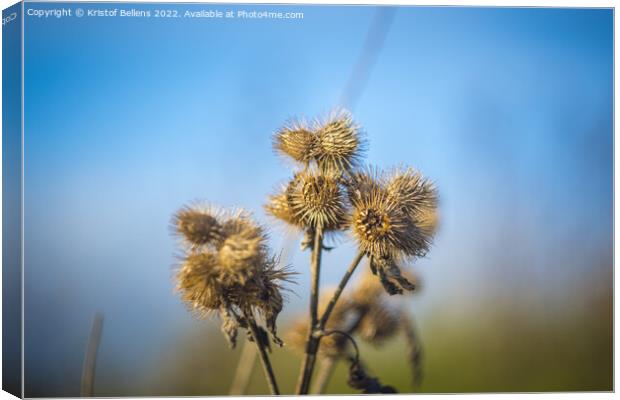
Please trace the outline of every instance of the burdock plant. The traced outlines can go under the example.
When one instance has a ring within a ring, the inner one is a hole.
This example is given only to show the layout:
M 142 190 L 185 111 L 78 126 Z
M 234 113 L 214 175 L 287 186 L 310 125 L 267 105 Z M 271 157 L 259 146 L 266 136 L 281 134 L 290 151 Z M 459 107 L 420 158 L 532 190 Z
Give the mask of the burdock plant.
M 269 197 L 265 209 L 268 214 L 303 234 L 302 249 L 310 249 L 310 270 L 311 278 L 309 316 L 302 326 L 298 323 L 293 340 L 303 349 L 304 355 L 297 386 L 297 394 L 308 394 L 318 354 L 334 359 L 345 359 L 350 363 L 348 384 L 365 393 L 387 393 L 395 391 L 368 374 L 362 362 L 354 335 L 377 345 L 402 330 L 408 340 L 410 362 L 419 370 L 419 348 L 408 317 L 402 309 L 391 306 L 385 297 L 416 290 L 415 281 L 404 268 L 416 258 L 424 256 L 429 249 L 436 227 L 437 192 L 433 184 L 412 168 L 401 166 L 386 171 L 362 164 L 366 143 L 359 127 L 347 111 L 338 111 L 324 120 L 290 122 L 273 135 L 273 148 L 292 165 L 291 178 Z M 183 239 L 185 252 L 177 277 L 177 287 L 186 303 L 201 316 L 217 312 L 222 320 L 222 330 L 233 346 L 239 329 L 248 329 L 248 338 L 257 345 L 272 393 L 279 394 L 275 375 L 269 360 L 270 343 L 283 344 L 276 332 L 276 319 L 282 308 L 282 283 L 290 280 L 291 272 L 278 266 L 278 260 L 269 254 L 264 230 L 244 212 L 225 212 L 207 207 L 191 206 L 179 210 L 174 219 L 175 229 Z M 319 282 L 323 252 L 334 249 L 325 245 L 330 239 L 347 234 L 357 245 L 357 253 L 334 290 L 321 296 Z M 362 259 L 368 259 L 369 271 L 355 290 L 347 296 L 341 295 Z
M 251 219 L 250 214 L 241 210 L 225 212 L 212 207 L 196 205 L 179 210 L 173 220 L 174 226 L 186 245 L 181 265 L 176 275 L 177 288 L 188 307 L 202 317 L 217 312 L 222 320 L 222 330 L 232 347 L 236 344 L 238 329 L 243 328 L 248 331 L 248 338 L 257 346 L 272 394 L 280 393 L 267 351 L 270 347 L 270 340 L 279 345 L 283 344 L 276 333 L 276 320 L 283 307 L 281 284 L 289 280 L 291 273 L 285 268 L 278 267 L 278 259 L 268 254 L 264 229 Z M 259 317 L 264 320 L 266 329 L 259 325 Z

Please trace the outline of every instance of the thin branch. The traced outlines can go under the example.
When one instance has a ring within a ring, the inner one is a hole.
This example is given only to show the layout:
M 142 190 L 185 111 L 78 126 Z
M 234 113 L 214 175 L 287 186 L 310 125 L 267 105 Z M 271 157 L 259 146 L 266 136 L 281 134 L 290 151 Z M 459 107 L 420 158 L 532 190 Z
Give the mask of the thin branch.
M 329 302 L 325 311 L 323 314 L 319 323 L 319 328 L 320 330 L 324 329 L 331 314 L 341 294 L 355 270 L 365 255 L 364 252 L 359 252 L 354 259 L 349 267 L 345 273 L 332 297 Z
M 252 373 L 254 369 L 257 353 L 255 347 L 251 345 L 248 341 L 245 341 L 235 374 L 229 393 L 229 395 L 241 395 L 245 394 Z
M 251 332 L 254 343 L 255 343 L 259 353 L 261 362 L 271 394 L 276 395 L 280 394 L 275 376 L 264 341 L 263 337 L 253 317 L 246 315 L 246 319 Z
M 103 317 L 101 313 L 96 313 L 93 318 L 91 330 L 90 334 L 83 366 L 80 392 L 82 397 L 94 397 L 94 383 L 96 363 L 98 350 L 101 339 L 103 324 Z

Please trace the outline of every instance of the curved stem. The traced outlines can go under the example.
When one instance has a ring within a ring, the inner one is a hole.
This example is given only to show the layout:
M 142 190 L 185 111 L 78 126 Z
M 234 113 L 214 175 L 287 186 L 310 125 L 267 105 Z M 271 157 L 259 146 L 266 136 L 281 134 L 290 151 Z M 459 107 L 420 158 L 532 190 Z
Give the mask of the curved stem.
M 247 322 L 252 334 L 253 340 L 258 350 L 261 362 L 267 381 L 271 394 L 276 395 L 280 394 L 273 369 L 271 365 L 268 353 L 265 345 L 262 341 L 258 326 L 256 324 L 253 318 L 248 318 L 246 315 Z
M 318 326 L 318 310 L 319 286 L 322 246 L 322 231 L 318 228 L 314 235 L 314 241 L 312 250 L 311 265 L 311 285 L 310 308 L 310 319 L 304 359 L 301 368 L 296 391 L 297 394 L 308 394 L 312 373 L 316 359 L 316 354 L 318 347 L 320 337 L 316 336 L 315 332 Z
M 355 363 L 359 363 L 359 354 L 360 354 L 358 345 L 351 335 L 345 332 L 338 330 L 330 330 L 332 331 L 328 331 L 324 332 L 322 336 L 329 336 L 333 334 L 337 334 L 341 335 L 347 339 L 353 345 L 355 352 L 355 357 L 352 358 Z

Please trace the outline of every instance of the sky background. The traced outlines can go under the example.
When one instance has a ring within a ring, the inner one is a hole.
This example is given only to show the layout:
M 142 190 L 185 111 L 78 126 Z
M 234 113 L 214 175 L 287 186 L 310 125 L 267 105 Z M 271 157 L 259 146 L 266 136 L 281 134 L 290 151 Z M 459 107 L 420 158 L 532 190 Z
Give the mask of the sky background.
M 286 249 L 299 276 L 282 320 L 306 308 L 309 278 L 308 259 L 261 210 L 267 195 L 290 176 L 290 168 L 271 150 L 271 135 L 292 116 L 323 116 L 336 106 L 361 50 L 377 7 L 160 5 L 122 5 L 123 9 L 237 9 L 304 12 L 303 20 L 87 18 L 25 18 L 25 293 L 26 395 L 77 395 L 83 357 L 93 313 L 103 312 L 105 320 L 98 367 L 98 395 L 159 394 L 157 369 L 188 336 L 206 334 L 218 323 L 193 320 L 173 291 L 173 268 L 178 250 L 168 224 L 174 212 L 194 199 L 250 209 L 260 221 L 270 224 L 273 249 Z M 602 9 L 452 8 L 398 7 L 383 47 L 353 114 L 369 141 L 367 162 L 384 167 L 406 164 L 420 169 L 439 188 L 441 226 L 430 254 L 414 264 L 425 286 L 410 304 L 426 347 L 428 391 L 507 390 L 610 390 L 612 381 L 613 11 Z M 324 256 L 323 283 L 336 283 L 355 251 L 346 236 L 338 249 Z M 26 3 L 25 8 L 78 8 L 74 5 Z M 518 360 L 508 356 L 517 345 L 522 346 Z M 432 358 L 444 349 L 454 357 Z M 528 327 L 523 335 L 515 335 L 515 326 Z

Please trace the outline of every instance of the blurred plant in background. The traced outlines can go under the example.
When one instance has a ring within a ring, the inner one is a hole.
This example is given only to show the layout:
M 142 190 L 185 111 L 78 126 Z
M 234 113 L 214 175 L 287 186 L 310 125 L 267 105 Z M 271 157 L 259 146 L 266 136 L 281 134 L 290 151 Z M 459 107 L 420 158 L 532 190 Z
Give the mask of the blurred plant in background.
M 279 192 L 270 196 L 265 208 L 270 215 L 303 233 L 302 249 L 311 249 L 310 265 L 311 279 L 310 314 L 292 330 L 292 342 L 305 351 L 296 389 L 296 394 L 308 394 L 318 355 L 323 358 L 322 369 L 315 383 L 315 393 L 322 393 L 337 359 L 349 362 L 348 386 L 366 393 L 395 393 L 395 389 L 370 375 L 360 358 L 359 348 L 353 335 L 373 344 L 380 344 L 400 331 L 404 332 L 416 383 L 420 378 L 420 348 L 410 318 L 403 310 L 387 301 L 386 294 L 393 295 L 415 290 L 415 281 L 404 268 L 407 263 L 427 253 L 436 229 L 437 192 L 433 184 L 412 168 L 401 167 L 385 172 L 373 167 L 364 167 L 361 162 L 366 144 L 359 128 L 348 112 L 342 110 L 331 114 L 325 121 L 314 120 L 311 124 L 301 120 L 288 123 L 274 135 L 273 146 L 276 152 L 293 162 L 293 177 Z M 184 254 L 177 276 L 177 289 L 191 310 L 201 317 L 216 311 L 222 321 L 222 330 L 233 348 L 236 342 L 238 328 L 246 329 L 248 339 L 256 344 L 271 393 L 280 394 L 276 376 L 269 358 L 270 342 L 283 345 L 276 333 L 276 319 L 283 306 L 281 283 L 290 280 L 291 272 L 278 266 L 278 260 L 268 254 L 265 231 L 243 211 L 226 212 L 211 207 L 191 206 L 179 210 L 172 222 L 183 240 Z M 334 250 L 324 242 L 347 232 L 357 242 L 358 252 L 334 291 L 320 297 L 320 276 L 322 252 Z M 342 297 L 343 290 L 363 258 L 368 258 L 369 270 L 352 293 Z M 243 361 L 253 365 L 253 358 L 244 356 Z M 264 320 L 265 330 L 258 320 Z
M 382 347 L 389 339 L 395 339 L 398 334 L 402 333 L 406 343 L 407 355 L 412 371 L 412 382 L 417 386 L 421 382 L 422 374 L 421 358 L 422 354 L 421 345 L 416 333 L 412 320 L 403 304 L 391 300 L 377 279 L 366 271 L 350 294 L 342 297 L 335 307 L 331 317 L 326 326 L 326 331 L 339 331 L 351 336 L 357 335 L 361 340 L 377 347 Z M 346 336 L 340 335 L 332 335 L 322 338 L 318 354 L 321 366 L 311 391 L 314 395 L 323 393 L 328 384 L 337 363 L 342 360 L 350 361 L 355 359 L 355 355 L 351 354 Z M 298 317 L 290 326 L 285 337 L 288 343 L 295 349 L 303 352 L 307 333 L 307 324 L 304 318 Z M 333 296 L 333 291 L 327 291 L 322 297 L 319 305 L 320 311 L 324 313 L 327 299 Z M 409 281 L 413 281 L 418 292 L 420 287 L 417 278 L 410 276 Z

